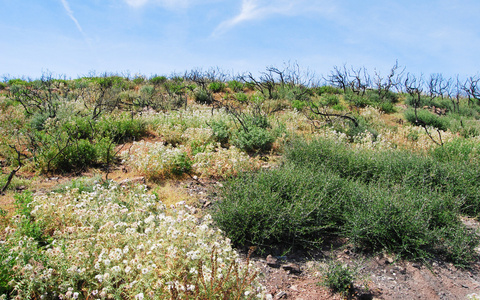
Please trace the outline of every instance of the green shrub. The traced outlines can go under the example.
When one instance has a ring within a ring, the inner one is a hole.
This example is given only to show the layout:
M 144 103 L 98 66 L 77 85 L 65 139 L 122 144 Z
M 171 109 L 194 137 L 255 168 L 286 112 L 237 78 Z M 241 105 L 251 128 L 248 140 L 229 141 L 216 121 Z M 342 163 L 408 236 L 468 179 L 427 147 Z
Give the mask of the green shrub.
M 33 211 L 33 207 L 32 203 L 33 199 L 32 193 L 28 192 L 23 193 L 15 195 L 15 199 L 16 213 L 21 217 L 17 225 L 17 234 L 29 237 L 39 242 L 43 241 L 43 230 L 40 224 L 37 222 L 35 220 L 31 213 Z
M 47 119 L 48 119 L 48 115 L 44 113 L 40 112 L 36 112 L 32 117 L 30 121 L 30 126 L 34 129 L 38 131 L 40 131 L 44 130 L 44 126 Z
M 470 161 L 474 159 L 480 155 L 480 144 L 476 141 L 459 138 L 452 141 L 444 143 L 442 147 L 436 147 L 431 151 L 431 155 L 438 161 L 443 162 L 449 162 L 456 161 L 461 162 Z
M 7 86 L 7 84 L 3 82 L 0 82 L 0 91 L 5 90 Z
M 372 103 L 368 97 L 364 96 L 357 95 L 353 93 L 349 93 L 345 94 L 345 100 L 351 105 L 361 108 L 363 108 L 367 106 L 371 106 L 373 104 Z
M 228 81 L 228 86 L 231 90 L 235 92 L 239 92 L 243 91 L 244 86 L 243 83 L 240 82 L 236 80 L 231 80 L 233 81 Z
M 135 78 L 131 81 L 135 84 L 138 85 L 143 84 L 146 80 L 147 79 L 143 76 L 135 76 Z
M 202 104 L 206 104 L 208 105 L 212 103 L 213 101 L 213 97 L 210 92 L 207 91 L 202 89 L 198 89 L 194 94 L 195 101 L 198 103 Z
M 347 237 L 357 248 L 376 251 L 387 250 L 408 258 L 423 259 L 437 255 L 456 264 L 467 264 L 473 261 L 479 240 L 473 231 L 467 229 L 458 217 L 463 211 L 475 216 L 480 210 L 479 195 L 479 185 L 473 178 L 480 175 L 478 169 L 459 164 L 442 164 L 431 158 L 401 151 L 349 150 L 346 144 L 333 141 L 315 140 L 310 143 L 295 141 L 292 148 L 286 151 L 286 164 L 273 170 L 243 175 L 227 183 L 221 195 L 223 199 L 216 206 L 214 218 L 219 226 L 237 246 L 257 245 L 262 249 L 282 251 L 295 248 L 316 247 L 324 237 L 333 235 Z
M 294 248 L 307 248 L 319 246 L 323 236 L 337 230 L 336 224 L 340 223 L 342 203 L 333 195 L 338 195 L 344 181 L 337 176 L 333 176 L 328 172 L 323 172 L 307 168 L 296 167 L 289 165 L 278 169 L 251 174 L 247 173 L 231 180 L 227 183 L 221 193 L 222 200 L 216 204 L 213 217 L 217 224 L 227 235 L 232 241 L 234 245 L 242 247 L 252 245 L 259 246 L 260 251 L 270 250 L 280 252 Z
M 244 87 L 252 91 L 254 91 L 256 86 L 254 82 L 245 82 L 244 85 Z
M 331 94 L 343 94 L 343 90 L 332 86 L 320 86 L 315 89 L 315 91 L 318 95 Z
M 16 262 L 12 257 L 12 251 L 4 243 L 0 243 L 0 260 L 3 262 L 0 265 L 0 294 L 8 296 L 4 299 L 11 299 L 7 297 L 13 292 L 13 287 L 8 284 L 12 279 L 14 275 L 13 269 Z
M 427 110 L 421 109 L 417 109 L 417 115 L 416 117 L 413 108 L 405 111 L 404 115 L 407 121 L 414 125 L 418 125 L 422 126 L 424 125 L 429 126 L 445 131 L 447 130 L 449 125 L 445 118 L 436 115 Z
M 14 85 L 24 86 L 29 84 L 30 83 L 26 81 L 21 79 L 9 79 L 7 83 L 10 87 Z
M 222 92 L 225 90 L 225 83 L 216 81 L 214 82 L 213 82 L 208 85 L 208 89 L 213 92 L 215 93 Z
M 8 187 L 7 186 L 7 190 L 14 191 L 18 188 L 22 186 L 24 186 L 29 187 L 31 183 L 31 179 L 24 178 L 19 176 L 14 176 L 11 181 Z M 7 181 L 8 177 L 9 174 L 0 174 L 0 188 L 4 187 Z M 2 211 L 0 207 L 0 220 L 2 216 Z
M 90 193 L 94 191 L 97 184 L 97 183 L 101 181 L 101 178 L 98 174 L 97 176 L 91 177 L 82 177 L 74 178 L 71 180 L 56 187 L 53 191 L 57 193 L 65 193 L 69 191 L 70 190 L 75 189 L 80 193 Z
M 443 98 L 433 98 L 425 96 L 420 96 L 420 100 L 417 104 L 416 101 L 418 101 L 410 96 L 406 96 L 408 97 L 405 99 L 405 103 L 409 106 L 414 107 L 416 103 L 418 108 L 422 108 L 426 106 L 429 107 L 434 107 L 442 109 L 446 109 L 448 111 L 452 110 L 453 106 L 451 100 L 450 100 L 446 98 L 442 99 Z
M 95 146 L 87 140 L 78 140 L 73 144 L 66 147 L 56 158 L 52 160 L 51 169 L 58 171 L 68 172 L 85 170 L 87 167 L 96 165 L 98 163 L 97 158 L 97 150 Z
M 275 139 L 270 132 L 266 129 L 261 127 L 256 126 L 252 126 L 245 130 L 241 129 L 235 132 L 231 140 L 232 144 L 239 148 L 244 150 L 248 152 L 262 152 L 269 151 Z
M 107 137 L 118 143 L 126 142 L 127 141 L 138 140 L 146 134 L 146 124 L 144 120 L 135 118 L 133 119 L 126 115 L 115 117 L 106 117 L 100 120 L 97 126 L 99 127 L 102 137 Z
M 338 96 L 334 94 L 330 94 L 323 97 L 322 96 L 321 103 L 325 105 L 330 106 L 338 105 L 340 103 L 339 100 Z
M 299 100 L 293 100 L 291 103 L 291 107 L 299 111 L 302 111 L 307 105 L 308 107 L 308 102 Z
M 356 271 L 347 265 L 345 265 L 340 262 L 332 260 L 333 261 L 328 262 L 326 267 L 323 270 L 324 274 L 322 284 L 330 289 L 333 293 L 339 293 L 345 296 L 349 296 L 352 294 L 354 287 L 354 282 L 356 275 Z
M 460 113 L 450 113 L 443 117 L 449 125 L 450 130 L 455 133 L 459 133 L 462 137 L 467 138 L 475 137 L 480 135 L 480 122 L 474 117 L 470 116 L 466 116 Z
M 177 176 L 181 176 L 181 175 L 190 173 L 192 169 L 193 162 L 191 159 L 187 154 L 187 153 L 184 152 L 179 155 L 175 156 L 174 159 L 171 171 L 173 175 Z
M 247 94 L 243 93 L 237 93 L 236 92 L 235 97 L 238 102 L 245 103 L 247 103 L 249 100 L 249 98 Z
M 164 76 L 155 76 L 151 78 L 149 79 L 151 80 L 149 80 L 151 84 L 155 85 L 159 85 L 165 83 L 167 80 L 168 79 Z
M 227 124 L 227 123 L 222 120 L 218 121 L 213 121 L 207 125 L 211 128 L 213 132 L 213 136 L 215 140 L 216 141 L 220 143 L 224 146 L 228 144 L 230 134 L 229 132 L 229 128 Z
M 394 186 L 395 185 L 409 186 L 414 188 L 425 186 L 435 191 L 451 193 L 453 197 L 463 199 L 462 212 L 474 216 L 480 212 L 480 184 L 478 180 L 480 172 L 476 162 L 454 161 L 445 163 L 432 157 L 399 150 L 380 151 L 366 150 L 357 150 L 349 149 L 345 143 L 318 139 L 310 143 L 297 141 L 294 147 L 289 148 L 285 155 L 288 160 L 300 165 L 307 165 L 320 168 L 326 167 L 333 170 L 343 178 L 354 178 L 366 183 L 381 181 L 385 184 Z
M 395 112 L 395 108 L 393 104 L 394 103 L 388 102 L 382 102 L 380 103 L 375 106 L 385 113 L 393 113 Z
M 366 186 L 361 193 L 362 197 L 357 198 L 346 212 L 345 217 L 344 235 L 348 237 L 359 247 L 376 251 L 385 249 L 390 252 L 396 253 L 402 256 L 417 259 L 423 259 L 431 257 L 436 253 L 447 257 L 452 249 L 439 247 L 435 232 L 440 228 L 447 230 L 457 231 L 465 227 L 458 218 L 459 208 L 463 203 L 447 194 L 439 193 L 432 191 L 427 188 L 399 187 L 389 187 L 377 183 Z M 475 245 L 469 249 L 465 249 L 470 257 L 473 253 Z

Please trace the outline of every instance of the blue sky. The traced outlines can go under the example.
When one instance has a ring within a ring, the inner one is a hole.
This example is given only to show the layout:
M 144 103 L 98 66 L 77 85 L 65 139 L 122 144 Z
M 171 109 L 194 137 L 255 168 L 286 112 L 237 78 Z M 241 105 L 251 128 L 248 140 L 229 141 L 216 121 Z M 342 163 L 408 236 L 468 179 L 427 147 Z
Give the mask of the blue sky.
M 96 72 L 140 73 L 149 76 L 154 74 L 165 75 L 198 68 L 218 67 L 228 72 L 241 73 L 247 71 L 256 73 L 271 65 L 280 66 L 289 61 L 298 63 L 302 68 L 311 70 L 318 75 L 328 75 L 333 66 L 366 67 L 372 74 L 374 69 L 386 74 L 396 60 L 410 72 L 418 74 L 442 73 L 447 76 L 458 74 L 464 76 L 477 74 L 480 69 L 480 0 L 405 0 L 401 1 L 347 0 L 135 0 L 0 0 L 0 75 L 38 77 L 45 71 L 74 78 Z

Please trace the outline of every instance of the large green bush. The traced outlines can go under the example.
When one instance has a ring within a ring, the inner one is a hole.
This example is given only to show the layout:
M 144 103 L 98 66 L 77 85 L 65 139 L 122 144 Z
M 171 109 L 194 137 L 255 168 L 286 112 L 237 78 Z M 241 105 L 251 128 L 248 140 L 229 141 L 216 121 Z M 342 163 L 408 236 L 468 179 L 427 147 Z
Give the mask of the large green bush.
M 309 165 L 316 168 L 323 167 L 333 170 L 343 178 L 350 178 L 367 183 L 380 181 L 391 186 L 398 185 L 414 187 L 424 186 L 436 191 L 451 193 L 453 197 L 465 200 L 461 208 L 464 213 L 475 216 L 480 212 L 480 170 L 478 166 L 478 161 L 460 161 L 456 159 L 446 160 L 442 152 L 448 150 L 439 150 L 433 157 L 400 150 L 379 151 L 350 149 L 346 143 L 327 140 L 315 140 L 310 143 L 300 141 L 286 152 L 287 159 L 301 165 Z
M 256 245 L 263 249 L 282 251 L 298 247 L 302 248 L 316 246 L 325 238 L 332 235 L 346 237 L 358 248 L 376 251 L 388 250 L 405 257 L 423 259 L 437 255 L 457 264 L 465 264 L 474 260 L 476 246 L 479 240 L 475 233 L 464 226 L 458 217 L 462 211 L 475 215 L 480 211 L 478 198 L 479 184 L 473 179 L 480 174 L 477 168 L 452 162 L 442 163 L 433 158 L 402 151 L 392 151 L 352 150 L 344 143 L 325 140 L 315 140 L 309 143 L 296 141 L 286 153 L 286 164 L 278 168 L 254 174 L 246 174 L 227 183 L 222 195 L 222 201 L 217 204 L 214 215 L 218 225 L 238 246 Z
M 248 246 L 253 245 L 260 246 L 261 250 L 280 248 L 275 250 L 282 252 L 296 246 L 301 248 L 318 246 L 325 234 L 338 231 L 336 225 L 342 222 L 341 212 L 343 205 L 335 196 L 339 194 L 344 181 L 328 172 L 318 172 L 309 168 L 299 168 L 292 165 L 288 165 L 279 169 L 252 174 L 245 174 L 228 182 L 222 192 L 222 201 L 217 204 L 214 215 L 217 224 L 237 246 Z

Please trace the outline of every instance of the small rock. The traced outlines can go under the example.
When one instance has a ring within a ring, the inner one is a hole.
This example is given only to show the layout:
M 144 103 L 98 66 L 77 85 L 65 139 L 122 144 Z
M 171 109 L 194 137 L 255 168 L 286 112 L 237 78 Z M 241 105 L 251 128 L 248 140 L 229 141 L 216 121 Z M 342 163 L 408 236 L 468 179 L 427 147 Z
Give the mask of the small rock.
M 412 266 L 419 269 L 421 268 L 421 265 L 418 263 L 413 263 Z
M 27 187 L 22 185 L 23 186 L 20 186 L 16 187 L 17 192 L 18 191 L 22 191 L 27 189 Z
M 278 268 L 279 266 L 278 261 L 279 260 L 271 255 L 268 255 L 266 259 L 267 265 L 274 268 Z
M 290 264 L 283 265 L 282 268 L 287 271 L 290 271 L 290 273 L 300 273 L 302 272 L 300 266 L 298 264 L 292 263 L 288 263 Z
M 460 285 L 464 288 L 468 288 L 466 289 L 470 288 L 466 285 L 462 284 Z
M 203 207 L 205 207 L 205 208 L 211 205 L 211 203 L 212 202 L 208 201 L 204 203 Z
M 387 257 L 386 259 L 386 263 L 391 264 L 395 261 L 394 260 L 392 257 Z
M 298 291 L 298 287 L 296 285 L 292 285 L 291 287 L 290 285 L 290 289 L 294 291 Z
M 198 180 L 198 176 L 196 175 L 194 175 L 193 178 L 194 180 Z
M 208 201 L 206 200 L 202 198 L 198 200 L 201 204 L 204 204 Z
M 287 293 L 283 291 L 281 291 L 274 296 L 278 299 L 286 298 L 287 297 Z

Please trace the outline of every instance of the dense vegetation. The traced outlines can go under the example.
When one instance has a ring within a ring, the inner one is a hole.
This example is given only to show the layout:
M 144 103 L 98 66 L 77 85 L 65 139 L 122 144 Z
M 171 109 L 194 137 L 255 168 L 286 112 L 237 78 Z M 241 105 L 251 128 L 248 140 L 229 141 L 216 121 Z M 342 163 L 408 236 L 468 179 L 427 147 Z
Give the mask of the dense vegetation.
M 241 249 L 256 245 L 261 253 L 283 254 L 296 249 L 314 249 L 339 238 L 364 252 L 387 251 L 409 259 L 426 260 L 434 257 L 465 266 L 477 260 L 478 234 L 461 221 L 465 218 L 477 218 L 480 211 L 480 174 L 479 161 L 480 111 L 479 76 L 472 76 L 464 80 L 444 78 L 437 73 L 425 78 L 407 74 L 396 64 L 385 77 L 378 73 L 371 77 L 365 69 L 335 68 L 323 81 L 294 65 L 286 65 L 283 69 L 269 67 L 256 78 L 251 74 L 231 76 L 217 69 L 205 71 L 197 70 L 169 76 L 135 77 L 106 74 L 66 80 L 47 74 L 36 80 L 7 78 L 0 84 L 0 128 L 1 192 L 16 198 L 15 211 L 2 208 L 2 242 L 0 246 L 0 292 L 9 297 L 37 298 L 41 297 L 139 299 L 150 296 L 162 299 L 179 298 L 251 298 L 263 295 L 250 266 L 240 265 L 230 243 Z M 120 187 L 108 177 L 120 168 L 145 177 L 149 186 L 191 177 L 224 181 L 219 200 L 208 213 L 194 214 L 195 203 L 164 204 L 168 197 L 141 185 Z M 33 189 L 38 178 L 75 174 L 78 178 L 45 194 L 20 193 L 17 189 Z M 96 175 L 92 178 L 82 176 L 86 171 Z

